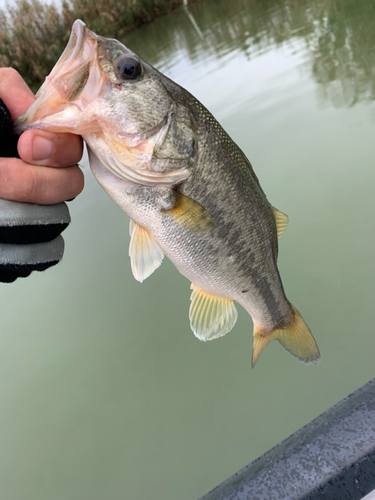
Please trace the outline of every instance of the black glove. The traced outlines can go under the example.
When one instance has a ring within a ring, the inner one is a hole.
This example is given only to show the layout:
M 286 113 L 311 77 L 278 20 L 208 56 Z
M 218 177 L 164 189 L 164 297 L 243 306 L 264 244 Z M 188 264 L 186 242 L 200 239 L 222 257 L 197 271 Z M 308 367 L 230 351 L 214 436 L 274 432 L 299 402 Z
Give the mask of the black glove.
M 68 225 L 70 221 L 69 209 L 65 203 L 61 203 L 54 205 L 41 205 L 9 201 L 0 199 L 0 282 L 11 283 L 19 277 L 28 277 L 33 270 L 42 271 L 56 264 L 61 260 L 64 250 L 64 241 L 60 234 Z M 0 97 L 0 157 L 19 157 L 17 150 L 18 137 L 14 134 L 10 122 L 10 112 Z

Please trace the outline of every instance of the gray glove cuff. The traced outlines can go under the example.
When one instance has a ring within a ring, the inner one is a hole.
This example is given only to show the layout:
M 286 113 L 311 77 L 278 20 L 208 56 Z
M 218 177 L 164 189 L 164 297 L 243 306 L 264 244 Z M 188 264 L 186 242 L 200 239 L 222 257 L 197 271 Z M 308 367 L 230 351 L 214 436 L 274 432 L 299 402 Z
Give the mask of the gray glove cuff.
M 70 216 L 68 208 L 64 202 L 54 205 L 40 205 L 14 202 L 0 199 L 0 281 L 8 283 L 15 281 L 19 277 L 28 277 L 32 271 L 42 271 L 58 263 L 62 258 L 64 250 L 64 241 L 60 233 L 66 228 L 70 221 Z
M 48 242 L 29 244 L 19 244 L 17 245 L 0 243 L 0 265 L 18 265 L 23 266 L 27 265 L 31 266 L 53 262 L 57 263 L 61 260 L 64 252 L 64 240 L 60 234 L 53 240 Z
M 27 244 L 49 241 L 57 237 L 67 226 L 70 222 L 70 216 L 68 208 L 65 203 L 61 203 L 54 205 L 39 205 L 35 204 L 21 203 L 0 199 L 0 243 Z
M 64 223 L 69 224 L 71 220 L 68 208 L 64 202 L 53 205 L 42 205 L 16 202 L 0 199 L 0 226 L 7 226 L 11 227 L 17 225 L 60 224 Z

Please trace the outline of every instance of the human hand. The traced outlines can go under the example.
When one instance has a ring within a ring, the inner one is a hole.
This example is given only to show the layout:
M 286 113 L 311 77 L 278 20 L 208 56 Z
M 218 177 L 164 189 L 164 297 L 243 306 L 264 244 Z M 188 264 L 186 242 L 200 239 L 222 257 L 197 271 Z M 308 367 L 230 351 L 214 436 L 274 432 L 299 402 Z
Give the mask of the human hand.
M 71 134 L 53 133 L 40 130 L 28 130 L 21 135 L 18 142 L 18 153 L 21 158 L 1 158 L 1 146 L 0 150 L 0 198 L 8 200 L 40 204 L 53 204 L 73 198 L 82 191 L 84 183 L 83 173 L 76 163 L 82 158 L 83 147 L 81 137 Z M 11 68 L 0 68 L 0 96 L 10 111 L 12 120 L 26 111 L 36 98 L 17 71 Z
M 82 155 L 82 141 L 80 137 L 69 134 L 55 134 L 38 130 L 29 130 L 21 135 L 18 142 L 9 125 L 9 118 L 14 119 L 25 111 L 36 100 L 31 91 L 18 73 L 10 68 L 0 68 L 0 282 L 10 283 L 21 277 L 27 277 L 34 271 L 42 271 L 56 264 L 61 260 L 64 250 L 64 241 L 60 234 L 70 223 L 69 207 L 61 201 L 73 198 L 81 192 L 84 182 L 83 175 L 77 164 Z

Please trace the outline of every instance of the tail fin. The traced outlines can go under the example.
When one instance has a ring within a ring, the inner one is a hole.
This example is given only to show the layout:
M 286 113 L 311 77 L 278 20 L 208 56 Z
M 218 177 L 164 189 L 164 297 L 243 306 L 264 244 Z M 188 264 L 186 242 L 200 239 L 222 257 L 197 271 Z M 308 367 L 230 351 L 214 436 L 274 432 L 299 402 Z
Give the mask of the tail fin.
M 288 325 L 280 329 L 276 329 L 269 333 L 265 334 L 258 325 L 254 324 L 253 341 L 252 368 L 254 367 L 257 360 L 262 352 L 271 340 L 275 339 L 288 351 L 295 357 L 305 364 L 316 364 L 320 362 L 320 353 L 316 342 L 310 330 L 304 321 L 301 315 L 296 308 L 292 304 L 293 321 Z

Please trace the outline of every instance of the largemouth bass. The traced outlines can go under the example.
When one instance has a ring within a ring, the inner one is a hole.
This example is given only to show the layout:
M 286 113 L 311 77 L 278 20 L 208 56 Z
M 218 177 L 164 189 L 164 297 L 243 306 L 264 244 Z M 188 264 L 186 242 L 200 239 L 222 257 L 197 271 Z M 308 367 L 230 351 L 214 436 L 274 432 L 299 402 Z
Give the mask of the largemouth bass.
M 68 46 L 38 92 L 36 101 L 16 122 L 18 129 L 38 128 L 56 132 L 69 132 L 81 135 L 87 144 L 91 168 L 97 180 L 113 200 L 130 218 L 131 239 L 129 252 L 134 277 L 141 282 L 159 267 L 165 254 L 172 261 L 179 271 L 191 281 L 192 294 L 189 314 L 191 327 L 197 338 L 206 341 L 223 336 L 233 328 L 237 318 L 235 300 L 248 311 L 254 322 L 252 367 L 271 339 L 276 339 L 293 355 L 305 363 L 317 363 L 320 356 L 315 340 L 299 312 L 286 298 L 277 267 L 278 240 L 288 221 L 287 216 L 273 207 L 268 201 L 248 160 L 207 109 L 188 92 L 159 72 L 118 41 L 98 36 L 78 20 L 74 23 Z

